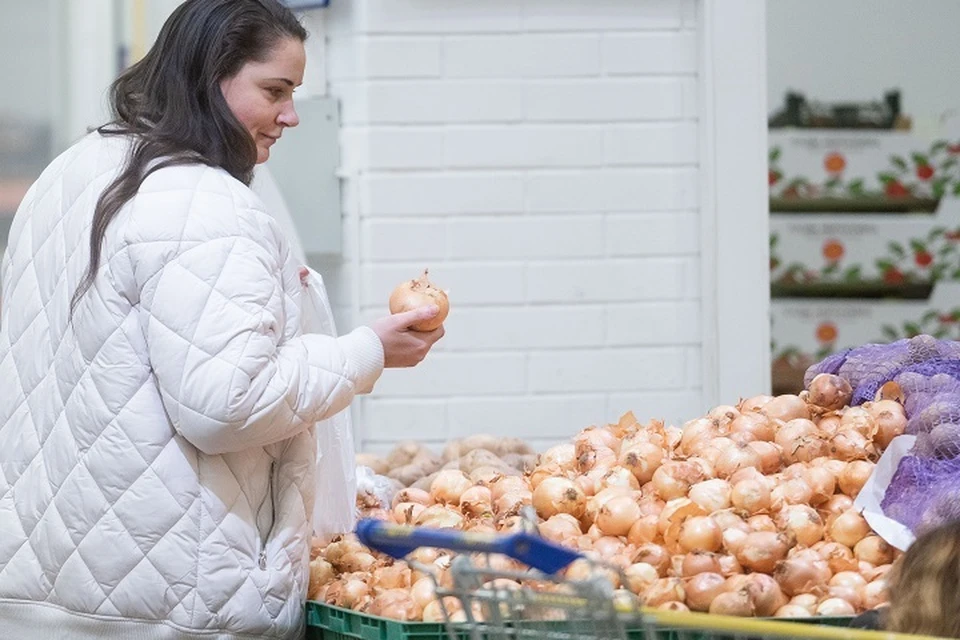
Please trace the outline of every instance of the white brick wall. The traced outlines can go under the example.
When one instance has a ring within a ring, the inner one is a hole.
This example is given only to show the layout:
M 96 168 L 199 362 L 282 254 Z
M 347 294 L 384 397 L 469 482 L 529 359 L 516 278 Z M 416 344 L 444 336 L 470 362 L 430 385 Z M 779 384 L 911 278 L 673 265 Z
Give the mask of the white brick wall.
M 413 437 L 435 444 L 460 434 L 483 432 L 524 437 L 543 447 L 588 425 L 613 420 L 626 411 L 676 422 L 702 414 L 701 367 L 697 0 L 353 0 L 333 3 L 325 12 L 328 91 L 342 100 L 342 149 L 348 260 L 332 273 L 331 292 L 339 309 L 359 308 L 359 316 L 340 319 L 350 325 L 380 316 L 393 285 L 429 266 L 435 281 L 451 291 L 452 309 L 445 338 L 421 367 L 389 371 L 358 407 L 365 449 L 383 450 L 396 440 Z

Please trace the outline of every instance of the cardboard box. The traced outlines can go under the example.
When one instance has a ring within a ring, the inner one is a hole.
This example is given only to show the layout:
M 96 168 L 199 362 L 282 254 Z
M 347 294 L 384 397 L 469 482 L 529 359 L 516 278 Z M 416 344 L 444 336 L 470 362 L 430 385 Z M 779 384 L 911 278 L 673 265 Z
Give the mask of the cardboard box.
M 841 214 L 779 213 L 771 215 L 770 260 L 772 297 L 822 297 L 927 299 L 938 282 L 960 282 L 960 198 L 947 196 L 940 199 L 937 211 L 932 214 L 891 215 L 887 214 Z
M 946 195 L 960 196 L 960 127 L 953 120 L 945 125 L 943 136 L 930 142 L 908 131 L 880 131 L 785 129 L 770 130 L 768 135 L 769 155 L 768 177 L 771 211 L 861 211 L 886 212 L 935 211 L 940 198 Z
M 839 350 L 856 347 L 868 343 L 885 343 L 921 334 L 927 334 L 942 339 L 960 340 L 960 282 L 941 282 L 934 286 L 928 300 L 828 300 L 774 299 L 771 304 L 772 342 L 774 389 L 780 392 L 795 392 L 801 390 L 803 373 L 812 364 Z

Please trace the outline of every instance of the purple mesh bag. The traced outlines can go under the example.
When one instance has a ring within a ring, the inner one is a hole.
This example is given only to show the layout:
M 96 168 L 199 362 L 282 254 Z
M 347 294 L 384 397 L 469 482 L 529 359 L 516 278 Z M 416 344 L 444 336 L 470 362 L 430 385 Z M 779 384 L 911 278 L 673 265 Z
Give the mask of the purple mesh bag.
M 960 519 L 960 343 L 921 335 L 887 344 L 869 344 L 835 354 L 809 368 L 804 376 L 807 386 L 818 373 L 833 373 L 846 379 L 853 386 L 852 406 L 872 401 L 885 383 L 892 381 L 898 384 L 903 395 L 905 412 L 908 420 L 905 431 L 917 437 L 915 445 L 900 462 L 881 504 L 886 515 L 899 521 L 915 532 L 952 520 Z

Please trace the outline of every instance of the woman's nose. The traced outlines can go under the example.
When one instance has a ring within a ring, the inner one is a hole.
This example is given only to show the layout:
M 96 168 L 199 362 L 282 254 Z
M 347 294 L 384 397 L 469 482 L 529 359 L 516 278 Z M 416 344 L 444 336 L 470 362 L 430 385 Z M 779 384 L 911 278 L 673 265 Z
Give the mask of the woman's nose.
M 287 106 L 280 114 L 277 121 L 284 126 L 289 127 L 294 127 L 298 125 L 300 121 L 292 100 L 290 101 Z

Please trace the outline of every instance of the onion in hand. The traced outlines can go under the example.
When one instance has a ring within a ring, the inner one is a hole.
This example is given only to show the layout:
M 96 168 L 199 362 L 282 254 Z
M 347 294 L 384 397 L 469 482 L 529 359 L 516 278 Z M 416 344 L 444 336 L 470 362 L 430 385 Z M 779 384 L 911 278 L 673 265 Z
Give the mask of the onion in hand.
M 426 332 L 433 331 L 441 326 L 449 313 L 449 303 L 447 293 L 431 283 L 428 277 L 428 270 L 425 269 L 423 275 L 417 279 L 404 281 L 395 288 L 389 297 L 389 309 L 392 315 L 430 305 L 435 305 L 440 309 L 436 316 L 411 325 L 412 330 Z

